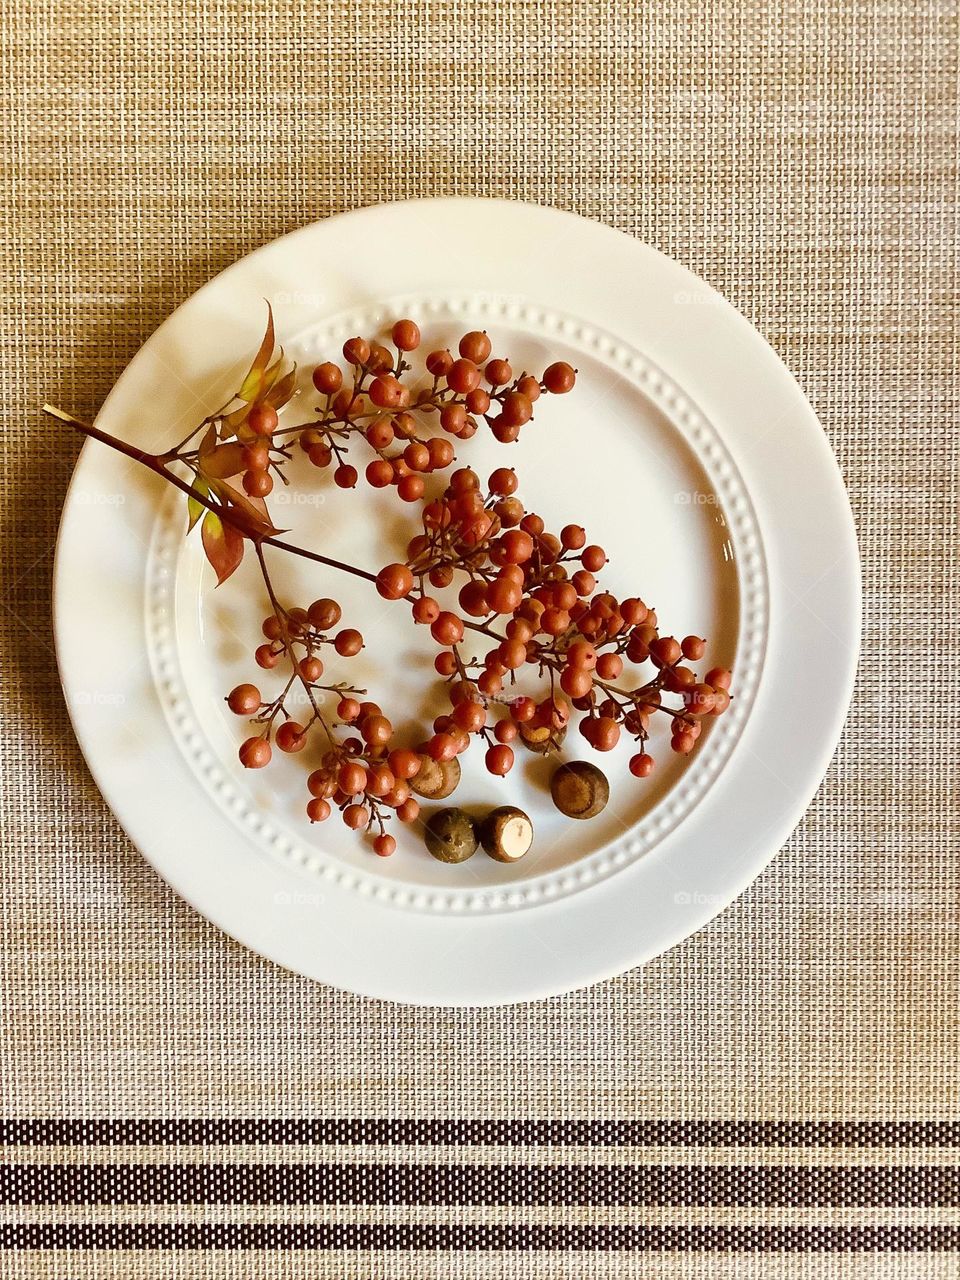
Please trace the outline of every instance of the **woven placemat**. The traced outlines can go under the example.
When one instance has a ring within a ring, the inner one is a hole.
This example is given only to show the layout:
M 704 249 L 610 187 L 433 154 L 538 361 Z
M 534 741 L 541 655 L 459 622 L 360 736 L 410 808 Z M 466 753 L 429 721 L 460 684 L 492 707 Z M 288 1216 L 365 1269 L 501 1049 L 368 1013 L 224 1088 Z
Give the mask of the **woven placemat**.
M 0 1274 L 40 1276 L 455 1276 L 954 1276 L 957 1268 L 960 1017 L 957 722 L 958 690 L 958 16 L 954 3 L 893 0 L 685 0 L 664 5 L 528 0 L 321 4 L 5 1 L 2 10 L 0 185 L 4 421 L 2 564 L 2 950 Z M 86 771 L 64 711 L 52 649 L 49 588 L 57 518 L 75 455 L 36 414 L 44 398 L 91 416 L 144 338 L 179 301 L 240 254 L 300 224 L 359 204 L 414 196 L 471 193 L 527 199 L 577 211 L 659 246 L 723 291 L 775 345 L 811 397 L 845 472 L 862 544 L 865 604 L 863 665 L 846 735 L 821 791 L 788 846 L 749 892 L 702 932 L 643 970 L 567 998 L 497 1011 L 412 1011 L 344 995 L 283 972 L 230 941 L 170 893 L 123 837 Z

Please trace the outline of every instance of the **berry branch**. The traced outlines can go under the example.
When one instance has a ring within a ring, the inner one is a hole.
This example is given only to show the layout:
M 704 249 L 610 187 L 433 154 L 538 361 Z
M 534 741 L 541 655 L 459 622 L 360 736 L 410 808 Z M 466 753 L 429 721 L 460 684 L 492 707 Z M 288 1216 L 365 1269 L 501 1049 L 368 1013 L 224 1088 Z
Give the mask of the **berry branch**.
M 476 737 L 484 743 L 486 769 L 503 777 L 515 764 L 514 744 L 544 755 L 558 751 L 577 712 L 579 733 L 597 752 L 611 751 L 625 733 L 638 745 L 629 770 L 642 779 L 654 771 L 650 726 L 658 715 L 670 723 L 672 751 L 685 756 L 694 749 L 707 719 L 722 714 L 730 702 L 731 672 L 715 666 L 700 679 L 690 665 L 705 657 L 705 640 L 661 635 L 657 614 L 638 597 L 619 598 L 598 588 L 607 553 L 574 523 L 555 534 L 521 502 L 515 470 L 498 466 L 484 486 L 469 466 L 450 471 L 440 492 L 426 495 L 427 478 L 447 472 L 455 460 L 453 440 L 467 441 L 483 421 L 498 441 L 511 444 L 534 417 L 534 406 L 544 395 L 569 393 L 577 372 L 563 361 L 550 365 L 539 379 L 495 357 L 486 332 L 464 334 L 456 357 L 448 350 L 431 351 L 424 362 L 431 381 L 419 386 L 406 356 L 421 344 L 415 322 L 401 319 L 391 329 L 395 355 L 379 342 L 351 337 L 341 351 L 347 367 L 324 361 L 311 374 L 320 402 L 309 421 L 281 426 L 279 414 L 296 390 L 296 371 L 276 352 L 271 311 L 263 341 L 235 397 L 171 449 L 155 455 L 46 404 L 45 413 L 132 459 L 179 489 L 188 499 L 188 532 L 199 522 L 202 544 L 220 584 L 232 575 L 251 543 L 271 606 L 255 656 L 260 669 L 288 668 L 281 692 L 266 701 L 255 684 L 240 684 L 226 701 L 257 730 L 239 747 L 245 767 L 263 768 L 272 758 L 272 743 L 287 754 L 301 751 L 316 728 L 325 735 L 326 751 L 308 780 L 310 821 L 324 821 L 336 805 L 348 827 L 375 831 L 374 850 L 387 857 L 397 844 L 384 828 L 390 812 L 406 823 L 419 817 L 418 795 L 436 798 L 450 794 L 459 779 L 459 757 Z M 349 683 L 321 684 L 329 649 L 347 659 L 364 647 L 358 630 L 341 628 L 341 607 L 330 597 L 292 608 L 280 600 L 266 563 L 267 546 L 373 583 L 383 599 L 408 603 L 414 624 L 427 627 L 439 650 L 433 666 L 446 682 L 449 710 L 435 719 L 430 737 L 411 745 L 399 744 L 382 709 Z M 373 452 L 363 477 L 373 489 L 395 488 L 401 502 L 419 505 L 420 528 L 408 541 L 405 561 L 388 564 L 375 573 L 284 540 L 266 508 L 276 475 L 285 484 L 294 444 L 341 489 L 355 488 L 361 474 L 349 458 L 355 446 Z M 466 631 L 490 643 L 481 659 L 463 655 Z M 299 687 L 310 709 L 304 721 L 295 718 L 287 703 Z M 526 669 L 537 673 L 541 691 L 517 688 Z M 641 681 L 625 669 L 650 662 L 654 673 Z M 437 595 L 457 586 L 456 610 Z M 324 706 L 336 698 L 336 724 Z

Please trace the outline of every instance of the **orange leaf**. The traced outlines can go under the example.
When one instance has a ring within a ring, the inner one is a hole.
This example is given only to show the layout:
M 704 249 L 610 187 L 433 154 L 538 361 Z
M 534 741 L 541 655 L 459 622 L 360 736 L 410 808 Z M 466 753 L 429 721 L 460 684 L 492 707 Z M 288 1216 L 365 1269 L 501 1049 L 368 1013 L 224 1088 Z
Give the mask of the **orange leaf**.
M 237 394 L 238 398 L 249 403 L 257 400 L 265 386 L 266 372 L 273 352 L 275 337 L 272 308 L 268 302 L 268 320 L 265 334 L 254 360 Z
M 222 585 L 231 575 L 242 561 L 244 550 L 244 539 L 241 533 L 231 525 L 221 520 L 215 512 L 208 511 L 203 520 L 201 527 L 201 537 L 205 553 L 217 576 L 218 585 Z
M 296 383 L 297 368 L 295 364 L 288 372 L 273 385 L 265 399 L 277 409 L 282 408 L 291 397 L 295 389 Z
M 210 477 L 223 478 L 234 476 L 245 470 L 245 465 L 243 453 L 243 446 L 236 441 L 216 446 L 210 453 L 201 454 L 199 458 L 200 466 L 205 475 Z

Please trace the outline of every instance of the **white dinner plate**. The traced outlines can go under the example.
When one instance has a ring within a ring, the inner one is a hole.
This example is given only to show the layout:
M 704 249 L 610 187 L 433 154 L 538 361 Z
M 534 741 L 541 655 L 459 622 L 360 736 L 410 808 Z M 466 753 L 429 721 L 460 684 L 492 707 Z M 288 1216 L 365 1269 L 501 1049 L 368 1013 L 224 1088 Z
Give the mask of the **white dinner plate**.
M 748 322 L 702 281 L 652 248 L 596 223 L 550 209 L 499 201 L 448 199 L 371 207 L 306 227 L 244 258 L 187 300 L 145 344 L 118 381 L 97 419 L 99 427 L 154 451 L 171 445 L 229 396 L 261 338 L 268 298 L 275 307 L 278 339 L 304 370 L 303 391 L 283 413 L 287 423 L 310 416 L 309 369 L 355 333 L 382 333 L 402 314 L 417 319 L 428 348 L 452 344 L 468 328 L 486 328 L 498 353 L 529 370 L 566 358 L 580 371 L 572 394 L 545 398 L 517 445 L 499 446 L 485 429 L 457 447 L 460 464 L 516 466 L 523 500 L 553 527 L 580 522 L 611 557 L 602 581 L 618 595 L 637 594 L 657 609 L 663 633 L 708 637 L 706 664 L 733 667 L 735 701 L 685 760 L 674 757 L 661 734 L 655 777 L 639 782 L 627 772 L 628 744 L 601 758 L 573 731 L 563 756 L 599 762 L 612 780 L 609 808 L 591 823 L 563 820 L 548 799 L 549 762 L 525 754 L 505 780 L 485 774 L 479 746 L 469 752 L 456 802 L 470 808 L 516 802 L 534 818 L 535 849 L 513 867 L 478 854 L 458 867 L 433 861 L 415 830 L 400 829 L 397 854 L 383 860 L 337 820 L 311 827 L 304 815 L 309 750 L 251 774 L 235 758 L 244 726 L 225 709 L 223 694 L 244 678 L 269 686 L 251 659 L 267 609 L 252 557 L 217 591 L 195 535 L 185 540 L 183 495 L 97 442 L 85 444 L 67 497 L 56 555 L 56 637 L 63 684 L 80 745 L 105 798 L 146 859 L 195 908 L 246 945 L 295 971 L 358 993 L 421 1004 L 493 1004 L 547 996 L 603 979 L 646 961 L 702 926 L 749 884 L 787 838 L 820 782 L 840 733 L 854 678 L 860 623 L 859 563 L 851 513 L 836 462 L 812 410 L 783 364 Z M 274 575 L 289 605 L 333 594 L 368 645 L 335 675 L 361 685 L 412 733 L 439 710 L 430 638 L 410 623 L 407 605 L 383 602 L 365 582 L 273 552 Z M 300 468 L 290 492 L 271 498 L 273 516 L 292 538 L 371 570 L 399 558 L 410 531 L 392 491 L 338 491 L 325 473 Z

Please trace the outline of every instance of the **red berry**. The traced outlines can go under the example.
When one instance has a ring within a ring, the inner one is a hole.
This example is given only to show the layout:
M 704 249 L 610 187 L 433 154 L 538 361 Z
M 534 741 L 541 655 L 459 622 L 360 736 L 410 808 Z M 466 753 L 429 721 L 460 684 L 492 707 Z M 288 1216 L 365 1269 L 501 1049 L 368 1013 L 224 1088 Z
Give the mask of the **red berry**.
M 537 400 L 541 393 L 540 385 L 536 378 L 530 375 L 526 375 L 519 380 L 517 386 L 517 390 L 524 394 L 531 403 Z
M 398 563 L 386 565 L 378 574 L 376 581 L 377 590 L 382 597 L 389 600 L 398 600 L 404 597 L 413 589 L 414 581 L 413 574 L 407 565 Z
M 632 757 L 629 763 L 630 772 L 635 776 L 639 778 L 644 778 L 650 776 L 654 768 L 655 762 L 651 755 L 644 753 L 640 753 Z
M 434 661 L 435 668 L 440 676 L 447 677 L 452 675 L 457 671 L 456 659 L 453 653 L 449 652 L 444 652 L 437 655 Z
M 500 540 L 504 562 L 508 564 L 524 564 L 531 558 L 534 548 L 534 542 L 530 534 L 522 529 L 512 529 L 505 532 Z
M 275 652 L 271 644 L 264 644 L 257 648 L 254 655 L 257 665 L 264 669 L 272 669 L 279 663 L 282 652 Z
M 726 689 L 721 688 L 714 691 L 714 705 L 710 713 L 711 716 L 719 716 L 727 709 L 731 701 L 731 696 Z
M 454 363 L 454 358 L 448 350 L 437 350 L 428 354 L 425 363 L 427 370 L 436 377 L 445 377 Z
M 441 611 L 438 601 L 432 597 L 425 596 L 414 602 L 412 609 L 412 615 L 416 623 L 428 625 L 435 621 Z
M 591 573 L 595 573 L 601 570 L 607 562 L 606 554 L 602 547 L 595 545 L 591 545 L 583 549 L 580 557 L 583 567 Z
M 683 699 L 689 713 L 696 716 L 702 716 L 711 712 L 714 708 L 716 700 L 715 693 L 711 685 L 705 684 L 696 684 L 683 691 Z
M 467 422 L 467 414 L 463 405 L 456 403 L 444 405 L 440 413 L 440 422 L 443 429 L 451 434 L 456 436 L 460 435 Z
M 486 415 L 490 408 L 491 402 L 491 396 L 483 387 L 477 387 L 466 396 L 465 403 L 467 410 L 472 414 L 481 416 Z
M 593 686 L 593 677 L 592 672 L 584 668 L 568 666 L 562 671 L 560 682 L 562 689 L 574 699 L 585 698 L 590 692 Z
M 486 725 L 487 714 L 485 706 L 479 702 L 467 699 L 458 703 L 453 710 L 452 716 L 453 722 L 466 732 L 471 733 L 477 732 Z
M 259 708 L 261 704 L 261 695 L 257 687 L 249 683 L 236 686 L 227 697 L 227 703 L 230 710 L 236 715 L 247 716 L 253 715 Z
M 527 723 L 533 719 L 536 714 L 536 705 L 532 698 L 526 696 L 522 696 L 514 700 L 511 706 L 510 710 L 512 718 L 519 724 Z
M 421 757 L 414 751 L 405 748 L 401 748 L 390 752 L 388 756 L 388 764 L 397 779 L 408 780 L 416 776 L 422 765 Z
M 320 631 L 326 631 L 337 625 L 341 618 L 342 614 L 340 607 L 334 600 L 327 598 L 322 598 L 313 602 L 308 609 L 308 620 L 313 627 Z
M 656 665 L 660 667 L 675 665 L 680 659 L 682 655 L 681 646 L 674 637 L 655 637 L 649 644 L 650 655 Z
M 620 734 L 620 724 L 610 716 L 600 716 L 594 722 L 595 727 L 593 735 L 592 744 L 597 750 L 604 751 L 612 750 L 617 744 Z
M 418 801 L 411 797 L 401 803 L 397 809 L 397 815 L 400 821 L 406 824 L 412 823 L 419 817 L 420 811 L 420 807 Z
M 365 365 L 369 359 L 371 353 L 369 343 L 361 337 L 353 337 L 345 342 L 342 349 L 344 358 L 352 365 Z
M 502 679 L 495 671 L 487 670 L 482 673 L 477 682 L 478 688 L 482 694 L 488 697 L 492 697 L 496 695 L 501 691 L 503 683 Z
M 470 331 L 461 338 L 459 344 L 459 355 L 479 365 L 489 358 L 491 350 L 491 343 L 485 331 Z
M 392 369 L 393 359 L 390 352 L 384 346 L 372 342 L 370 355 L 366 368 L 373 373 L 383 372 Z
M 510 772 L 514 763 L 514 753 L 511 747 L 504 744 L 499 744 L 489 748 L 485 755 L 485 764 L 488 771 L 495 776 L 504 776 Z
M 242 765 L 246 768 L 262 768 L 268 764 L 272 755 L 272 750 L 270 744 L 264 737 L 253 737 L 244 741 L 239 750 L 239 758 Z
M 319 365 L 313 370 L 312 381 L 317 391 L 323 394 L 332 395 L 339 391 L 342 385 L 342 372 L 338 366 L 330 362 L 326 362 Z
M 358 630 L 348 628 L 339 632 L 334 639 L 334 646 L 338 655 L 346 657 L 355 656 L 363 648 L 363 639 L 361 634 Z
M 511 468 L 502 467 L 497 469 L 490 475 L 488 483 L 489 492 L 496 495 L 507 496 L 514 494 L 518 487 L 518 479 L 515 471 Z
M 643 624 L 647 617 L 648 611 L 646 605 L 637 598 L 628 598 L 620 603 L 620 611 L 626 625 L 632 627 Z
M 699 661 L 704 655 L 706 648 L 706 643 L 704 639 L 693 635 L 689 635 L 682 640 L 681 645 L 683 656 L 690 661 Z
M 448 646 L 458 643 L 463 638 L 464 630 L 464 624 L 458 616 L 448 611 L 442 611 L 431 625 L 431 633 L 437 643 Z
M 368 394 L 372 403 L 379 408 L 398 408 L 401 402 L 403 389 L 401 384 L 394 376 L 387 374 L 381 374 L 371 382 Z
M 339 487 L 346 489 L 351 489 L 356 486 L 358 478 L 358 473 L 355 467 L 349 464 L 342 464 L 335 471 L 333 477 L 335 484 Z
M 298 669 L 304 680 L 313 683 L 320 679 L 323 673 L 324 667 L 322 660 L 318 657 L 314 656 L 308 656 L 301 659 L 298 665 Z
M 510 580 L 498 578 L 487 589 L 486 595 L 490 609 L 499 614 L 511 614 L 519 607 L 523 597 L 522 588 Z
M 433 437 L 427 443 L 430 467 L 434 469 L 443 469 L 450 465 L 454 458 L 454 448 L 451 442 L 439 437 Z
M 506 744 L 515 740 L 519 732 L 517 724 L 510 718 L 501 720 L 495 725 L 494 732 L 497 741 L 501 743 Z
M 572 524 L 566 526 L 561 530 L 560 539 L 563 547 L 568 550 L 578 550 L 584 547 L 586 540 L 586 534 L 584 529 L 578 525 Z
M 337 713 L 340 719 L 347 723 L 351 723 L 359 717 L 361 708 L 360 704 L 355 698 L 349 697 L 345 697 L 338 702 Z
M 604 653 L 597 659 L 597 673 L 601 679 L 608 681 L 618 679 L 623 670 L 623 662 L 621 657 L 614 653 Z
M 728 690 L 732 682 L 732 674 L 728 669 L 717 667 L 707 672 L 704 682 L 716 690 Z
M 568 392 L 573 388 L 576 378 L 576 372 L 568 363 L 560 361 L 552 364 L 545 370 L 542 381 L 548 391 L 555 394 L 562 394 Z
M 340 791 L 346 796 L 357 795 L 364 791 L 367 781 L 367 773 L 363 766 L 353 761 L 347 761 L 340 765 L 337 776 L 337 780 Z
M 523 666 L 527 658 L 527 645 L 519 639 L 507 639 L 502 642 L 497 651 L 500 662 L 509 670 L 516 670 Z
M 579 640 L 571 644 L 567 651 L 566 660 L 569 666 L 581 668 L 587 670 L 592 670 L 597 666 L 598 658 L 596 650 L 592 644 L 583 640 Z
M 400 498 L 407 502 L 415 502 L 423 497 L 425 486 L 421 476 L 412 474 L 402 477 L 397 486 L 397 491 Z
M 306 744 L 307 736 L 303 725 L 292 720 L 282 723 L 276 733 L 276 744 L 279 749 L 288 753 L 300 752 Z
M 373 843 L 374 852 L 381 857 L 389 857 L 396 851 L 396 839 L 391 835 L 385 833 L 376 837 Z
M 441 762 L 453 759 L 457 752 L 457 741 L 450 733 L 440 732 L 434 735 L 427 744 L 427 753 L 434 761 Z
M 381 714 L 366 717 L 361 724 L 361 733 L 364 740 L 369 746 L 379 748 L 385 746 L 391 739 L 393 732 L 393 726 L 389 720 Z M 392 788 L 392 779 L 390 784 Z
M 264 471 L 268 467 L 270 453 L 268 445 L 262 441 L 257 441 L 245 446 L 243 450 L 243 458 L 246 468 L 251 471 Z
M 350 829 L 357 830 L 366 825 L 368 821 L 368 817 L 367 812 L 364 806 L 360 804 L 351 804 L 344 810 L 343 817 L 344 822 Z
M 500 421 L 509 427 L 518 427 L 527 423 L 532 415 L 532 405 L 528 398 L 519 391 L 511 391 L 504 397 Z
M 493 386 L 504 385 L 510 382 L 513 376 L 512 368 L 506 359 L 495 359 L 488 362 L 484 370 L 484 374 L 488 382 Z
M 247 418 L 247 424 L 256 435 L 263 436 L 269 436 L 275 431 L 278 425 L 278 417 L 277 410 L 267 402 L 262 402 L 253 406 Z
M 419 346 L 421 339 L 420 329 L 412 319 L 401 319 L 394 324 L 391 331 L 391 337 L 396 347 L 402 351 L 413 351 Z
M 371 447 L 380 450 L 387 448 L 392 444 L 395 436 L 394 428 L 389 418 L 385 417 L 378 417 L 368 425 L 365 431 L 365 436 Z
M 315 797 L 308 802 L 306 811 L 309 819 L 312 823 L 323 821 L 329 817 L 331 811 L 331 807 L 327 799 L 319 797 Z
M 368 483 L 375 488 L 382 488 L 387 487 L 393 482 L 393 466 L 388 460 L 378 458 L 370 462 L 366 467 L 365 474 Z
M 461 358 L 454 362 L 447 374 L 447 382 L 449 387 L 458 394 L 466 394 L 472 391 L 478 386 L 480 379 L 480 372 L 475 363 L 468 359 Z

